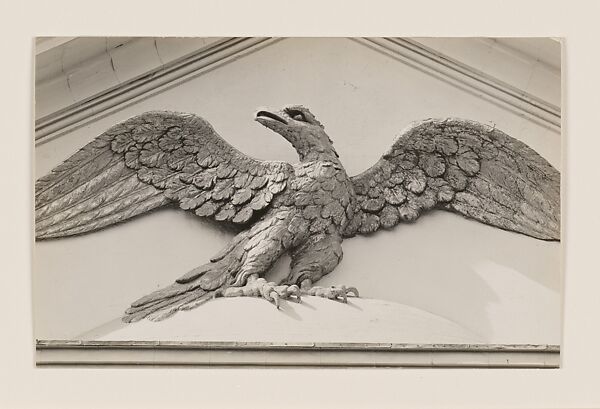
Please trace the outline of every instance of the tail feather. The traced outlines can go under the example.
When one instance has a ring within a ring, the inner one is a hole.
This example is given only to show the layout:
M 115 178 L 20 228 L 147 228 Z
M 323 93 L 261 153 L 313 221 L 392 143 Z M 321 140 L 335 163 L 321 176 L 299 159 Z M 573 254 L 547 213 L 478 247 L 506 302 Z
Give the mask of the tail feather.
M 175 283 L 170 286 L 152 293 L 133 303 L 131 307 L 126 310 L 124 315 L 122 321 L 128 323 L 136 322 L 141 320 L 147 318 L 153 321 L 159 321 L 171 316 L 180 310 L 186 309 L 185 307 L 189 304 L 197 305 L 210 299 L 214 296 L 215 291 L 206 291 L 196 286 L 192 290 L 190 286 L 185 286 Z M 141 302 L 146 299 L 154 297 L 153 301 Z
M 169 317 L 179 310 L 190 309 L 209 299 L 227 284 L 227 280 L 232 278 L 231 273 L 239 270 L 240 264 L 235 253 L 229 253 L 227 257 L 216 262 L 209 262 L 185 274 L 186 280 L 179 279 L 169 286 L 162 288 L 140 298 L 132 303 L 130 308 L 126 310 L 122 321 L 127 322 L 134 322 L 146 318 L 156 321 Z

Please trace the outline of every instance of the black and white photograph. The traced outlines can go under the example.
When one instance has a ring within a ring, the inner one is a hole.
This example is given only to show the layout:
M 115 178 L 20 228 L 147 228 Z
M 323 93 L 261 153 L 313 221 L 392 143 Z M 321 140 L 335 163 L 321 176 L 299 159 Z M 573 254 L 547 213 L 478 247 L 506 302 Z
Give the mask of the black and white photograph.
M 440 408 L 568 409 L 600 407 L 598 383 L 599 352 L 598 191 L 600 141 L 597 130 L 600 83 L 597 44 L 600 3 L 529 0 L 392 2 L 388 1 L 175 0 L 168 2 L 104 0 L 100 2 L 22 0 L 2 3 L 2 142 L 0 214 L 2 218 L 2 341 L 0 349 L 0 407 L 13 408 Z
M 510 368 L 558 368 L 560 364 L 563 283 L 561 235 L 561 40 L 557 38 L 462 37 L 335 37 L 38 37 L 35 41 L 35 240 L 32 277 L 34 333 L 37 365 L 144 364 L 150 365 L 343 366 Z

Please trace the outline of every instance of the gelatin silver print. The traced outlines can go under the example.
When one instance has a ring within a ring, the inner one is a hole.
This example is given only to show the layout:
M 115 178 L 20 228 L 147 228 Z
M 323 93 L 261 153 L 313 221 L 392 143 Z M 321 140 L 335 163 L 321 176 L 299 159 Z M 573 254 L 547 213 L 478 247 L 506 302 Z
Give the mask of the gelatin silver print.
M 550 38 L 171 38 L 55 37 L 36 40 L 36 92 L 34 320 L 38 365 L 83 364 L 308 365 L 359 366 L 558 367 L 561 331 L 561 215 L 560 42 Z

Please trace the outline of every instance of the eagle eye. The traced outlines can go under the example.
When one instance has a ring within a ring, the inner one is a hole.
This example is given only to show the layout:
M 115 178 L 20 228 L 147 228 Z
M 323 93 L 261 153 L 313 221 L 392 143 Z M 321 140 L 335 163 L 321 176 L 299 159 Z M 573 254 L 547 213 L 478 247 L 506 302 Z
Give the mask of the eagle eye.
M 288 109 L 287 112 L 290 117 L 295 120 L 304 122 L 308 122 L 303 112 L 299 110 L 292 109 Z

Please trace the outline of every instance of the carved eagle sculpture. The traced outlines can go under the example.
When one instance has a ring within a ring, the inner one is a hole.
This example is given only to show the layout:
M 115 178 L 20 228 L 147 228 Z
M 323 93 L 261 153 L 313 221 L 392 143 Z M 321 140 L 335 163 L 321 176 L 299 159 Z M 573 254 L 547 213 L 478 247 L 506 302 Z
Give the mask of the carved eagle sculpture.
M 493 226 L 545 240 L 560 240 L 560 174 L 547 161 L 525 144 L 492 127 L 461 119 L 426 120 L 407 127 L 379 161 L 363 173 L 353 177 L 348 176 L 323 126 L 307 108 L 293 105 L 278 112 L 259 111 L 255 120 L 281 135 L 293 145 L 299 156 L 298 164 L 253 159 L 236 150 L 217 134 L 208 122 L 196 115 L 170 112 L 148 112 L 113 126 L 36 182 L 36 239 L 48 239 L 85 233 L 117 223 L 159 207 L 174 204 L 199 216 L 244 227 L 223 250 L 208 262 L 180 277 L 171 285 L 138 299 L 125 312 L 123 321 L 132 322 L 145 318 L 160 320 L 180 310 L 190 309 L 215 296 L 250 296 L 263 297 L 279 306 L 279 300 L 308 294 L 345 301 L 348 295 L 359 296 L 356 288 L 343 286 L 325 287 L 313 286 L 320 278 L 334 270 L 342 258 L 342 241 L 357 234 L 368 234 L 406 222 L 412 222 L 425 212 L 433 209 L 448 210 Z M 277 259 L 287 252 L 291 255 L 291 272 L 282 283 L 267 282 L 263 277 Z

